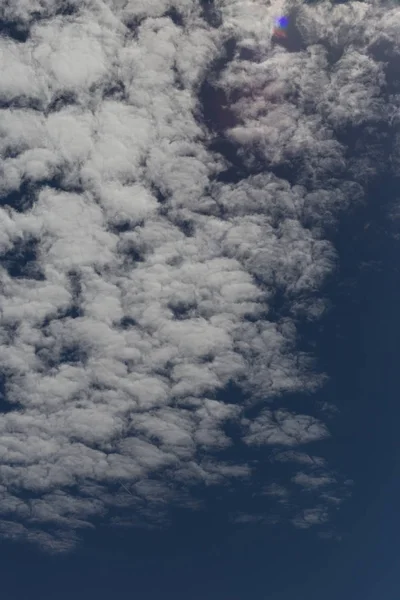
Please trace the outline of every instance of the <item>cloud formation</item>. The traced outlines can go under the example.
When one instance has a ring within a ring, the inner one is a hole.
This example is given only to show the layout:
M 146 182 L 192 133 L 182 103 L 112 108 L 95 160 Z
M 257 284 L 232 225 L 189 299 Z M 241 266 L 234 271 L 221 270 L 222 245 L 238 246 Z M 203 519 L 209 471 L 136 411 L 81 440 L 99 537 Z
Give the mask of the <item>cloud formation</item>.
M 80 531 L 100 516 L 106 522 L 158 524 L 173 505 L 198 507 L 197 486 L 228 486 L 253 477 L 254 468 L 245 451 L 229 455 L 229 449 L 270 447 L 274 462 L 295 465 L 286 486 L 311 494 L 310 506 L 299 508 L 294 499 L 288 505 L 293 525 L 302 528 L 325 523 L 343 487 L 322 459 L 294 449 L 329 437 L 327 425 L 312 414 L 301 414 L 285 403 L 285 393 L 315 392 L 323 380 L 297 342 L 297 324 L 303 320 L 319 319 L 325 310 L 320 287 L 336 265 L 336 252 L 327 235 L 345 210 L 363 198 L 366 183 L 384 164 L 376 134 L 381 123 L 399 124 L 399 95 L 390 76 L 400 50 L 400 9 L 371 2 L 286 4 L 293 23 L 288 47 L 274 43 L 268 32 L 285 4 L 260 0 L 199 3 L 192 0 L 41 2 L 18 0 L 0 9 L 3 26 L 0 47 L 3 69 L 0 93 L 0 286 L 0 363 L 3 399 L 0 421 L 0 531 L 6 538 L 30 540 L 53 552 L 74 548 Z M 293 493 L 272 480 L 262 494 L 284 502 Z M 369 142 L 349 151 L 349 134 L 361 140 L 368 130 Z M 232 384 L 243 391 L 243 398 L 226 392 Z M 117 507 L 122 517 L 108 516 Z M 254 517 L 236 516 L 243 522 Z

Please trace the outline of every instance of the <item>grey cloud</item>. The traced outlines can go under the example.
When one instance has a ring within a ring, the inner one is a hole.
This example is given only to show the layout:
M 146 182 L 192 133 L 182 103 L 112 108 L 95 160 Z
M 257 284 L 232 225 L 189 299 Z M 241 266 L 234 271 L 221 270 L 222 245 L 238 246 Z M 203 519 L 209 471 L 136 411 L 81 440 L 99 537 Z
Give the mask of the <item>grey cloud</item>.
M 315 525 L 325 523 L 328 519 L 328 513 L 324 507 L 316 506 L 318 507 L 303 510 L 297 517 L 293 519 L 293 524 L 297 527 L 301 529 L 307 529 Z
M 299 472 L 294 476 L 293 481 L 297 484 L 301 486 L 306 489 L 314 489 L 327 486 L 328 485 L 335 482 L 334 478 L 330 476 L 322 474 L 318 476 L 319 475 L 310 475 L 303 472 Z
M 324 458 L 316 456 L 312 456 L 303 452 L 293 451 L 279 451 L 273 454 L 272 460 L 283 462 L 293 462 L 308 465 L 311 467 L 318 467 L 325 466 L 326 462 Z
M 286 501 L 289 495 L 289 493 L 287 489 L 282 486 L 275 483 L 271 483 L 273 484 L 268 485 L 263 492 L 265 495 L 275 497 L 279 499 L 279 501 L 284 502 Z
M 324 424 L 316 419 L 307 415 L 297 414 L 282 410 L 273 411 L 269 410 L 263 410 L 259 416 L 251 421 L 245 421 L 248 431 L 243 440 L 248 444 L 257 445 L 267 444 L 271 445 L 294 446 L 320 440 L 329 436 L 328 430 Z

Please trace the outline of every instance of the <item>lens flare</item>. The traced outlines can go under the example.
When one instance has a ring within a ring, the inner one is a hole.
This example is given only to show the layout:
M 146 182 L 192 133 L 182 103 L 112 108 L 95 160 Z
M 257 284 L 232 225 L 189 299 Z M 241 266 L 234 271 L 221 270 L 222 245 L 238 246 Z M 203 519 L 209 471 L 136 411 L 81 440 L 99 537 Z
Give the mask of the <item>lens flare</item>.
M 275 22 L 276 26 L 282 29 L 285 29 L 288 25 L 288 19 L 286 16 L 282 16 L 277 18 L 276 18 Z
M 273 32 L 273 37 L 278 38 L 286 38 L 287 36 L 286 30 L 288 26 L 288 18 L 285 16 L 282 16 L 275 18 L 275 26 Z

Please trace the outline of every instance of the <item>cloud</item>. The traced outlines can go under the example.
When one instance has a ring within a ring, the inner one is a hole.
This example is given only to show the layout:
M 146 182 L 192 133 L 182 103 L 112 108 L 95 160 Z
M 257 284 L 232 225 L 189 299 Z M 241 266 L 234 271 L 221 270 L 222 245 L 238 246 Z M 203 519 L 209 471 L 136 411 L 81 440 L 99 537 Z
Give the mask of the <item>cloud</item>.
M 264 491 L 263 493 L 268 496 L 270 496 L 278 498 L 280 502 L 286 502 L 289 495 L 289 493 L 287 489 L 282 486 L 275 483 L 271 483 L 273 484 L 268 485 Z
M 325 523 L 328 519 L 328 515 L 326 509 L 323 507 L 318 506 L 311 509 L 306 509 L 300 513 L 294 520 L 293 518 L 293 523 L 297 528 L 302 529 L 307 529 L 313 526 Z
M 322 457 L 308 455 L 307 453 L 289 450 L 290 451 L 278 451 L 271 457 L 273 461 L 286 462 L 292 462 L 317 467 L 326 465 L 326 460 Z
M 307 415 L 296 414 L 281 410 L 277 411 L 264 410 L 259 416 L 248 423 L 248 432 L 243 439 L 248 444 L 262 445 L 261 444 L 288 446 L 295 446 L 323 439 L 329 435 L 328 431 L 323 423 L 314 418 Z
M 306 489 L 313 489 L 323 487 L 330 484 L 335 482 L 334 478 L 326 475 L 322 475 L 318 476 L 314 475 L 309 475 L 300 471 L 293 479 L 294 482 L 299 485 Z
M 314 393 L 325 380 L 298 344 L 298 323 L 322 317 L 326 305 L 320 288 L 338 261 L 328 234 L 349 206 L 362 200 L 367 179 L 384 167 L 373 126 L 389 117 L 394 125 L 400 108 L 388 71 L 399 56 L 398 7 L 386 12 L 375 3 L 291 5 L 298 48 L 274 45 L 268 33 L 281 2 L 215 2 L 211 9 L 191 0 L 139 2 L 68 2 L 19 0 L 0 9 L 5 28 L 0 43 L 4 68 L 0 97 L 0 284 L 0 365 L 4 390 L 0 420 L 1 535 L 11 539 L 30 540 L 51 551 L 69 551 L 78 541 L 79 533 L 100 517 L 107 524 L 161 525 L 172 506 L 201 506 L 200 486 L 233 489 L 243 481 L 256 489 L 257 469 L 247 453 L 267 452 L 276 466 L 290 465 L 287 482 L 263 482 L 264 498 L 290 496 L 290 518 L 297 527 L 324 525 L 335 499 L 347 494 L 323 459 L 295 448 L 322 441 L 330 435 L 324 419 L 298 411 L 287 400 L 290 393 Z M 344 130 L 355 134 L 368 125 L 371 136 L 350 153 Z M 296 505 L 299 485 L 315 496 L 311 509 Z M 266 506 L 258 521 L 276 521 Z M 253 519 L 242 506 L 242 521 Z

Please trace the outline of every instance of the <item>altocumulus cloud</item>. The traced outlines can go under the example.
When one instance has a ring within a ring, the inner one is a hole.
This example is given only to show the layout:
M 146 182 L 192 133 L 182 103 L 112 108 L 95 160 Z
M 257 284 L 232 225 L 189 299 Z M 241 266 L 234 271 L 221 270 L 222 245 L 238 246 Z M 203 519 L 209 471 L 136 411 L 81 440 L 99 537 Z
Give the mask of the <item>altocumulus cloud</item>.
M 200 507 L 203 487 L 251 486 L 255 462 L 248 457 L 269 445 L 271 465 L 292 465 L 287 481 L 265 481 L 258 495 L 278 501 L 278 513 L 300 528 L 323 525 L 347 493 L 348 484 L 319 457 L 308 453 L 306 445 L 329 437 L 328 424 L 285 403 L 286 393 L 314 392 L 323 381 L 297 343 L 297 323 L 322 316 L 325 304 L 318 290 L 336 265 L 336 252 L 327 236 L 342 212 L 363 199 L 367 183 L 386 161 L 377 139 L 379 126 L 389 124 L 395 137 L 399 122 L 399 89 L 390 77 L 400 53 L 400 9 L 375 2 L 339 4 L 226 0 L 203 2 L 192 0 L 85 0 L 74 2 L 16 0 L 1 7 L 0 170 L 1 331 L 0 348 L 3 400 L 0 422 L 0 530 L 6 538 L 29 540 L 52 552 L 73 549 L 82 529 L 101 523 L 160 525 L 167 521 L 170 506 Z M 292 22 L 287 40 L 277 45 L 270 37 L 274 16 L 285 10 Z M 274 520 L 267 510 L 257 516 L 238 511 L 235 521 Z M 357 151 L 348 154 L 348 136 L 358 139 Z M 393 146 L 392 165 L 399 165 L 399 143 Z M 241 401 L 225 390 L 242 389 Z M 296 505 L 296 494 L 308 499 Z

